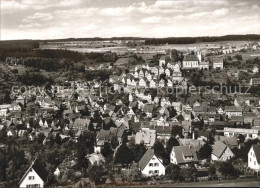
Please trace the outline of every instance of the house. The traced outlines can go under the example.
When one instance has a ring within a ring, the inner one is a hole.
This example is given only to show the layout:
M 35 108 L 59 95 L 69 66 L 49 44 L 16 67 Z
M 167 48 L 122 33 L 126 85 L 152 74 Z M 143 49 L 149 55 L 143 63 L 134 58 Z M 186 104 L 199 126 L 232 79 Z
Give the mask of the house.
M 212 60 L 213 64 L 213 68 L 215 69 L 220 68 L 218 69 L 223 69 L 224 68 L 223 63 L 224 65 L 223 60 L 223 58 L 218 58 L 220 57 L 216 58 L 213 58 Z
M 226 161 L 232 158 L 233 156 L 234 158 L 234 155 L 230 148 L 227 145 L 220 141 L 216 141 L 213 147 L 212 153 L 211 156 L 211 160 L 214 161 Z
M 199 60 L 197 56 L 195 55 L 185 55 L 183 61 L 182 68 L 187 69 L 195 68 L 199 68 Z
M 183 80 L 182 73 L 180 72 L 173 72 L 172 75 L 171 79 L 172 77 L 172 81 L 179 82 Z
M 252 125 L 254 121 L 255 117 L 256 119 L 257 117 L 256 113 L 250 112 L 244 112 L 243 115 L 244 119 L 244 123 Z
M 178 112 L 176 113 L 180 113 L 182 110 L 182 106 L 181 102 L 172 102 L 172 103 L 173 108 Z
M 248 167 L 253 170 L 259 172 L 260 170 L 260 145 L 258 144 L 254 144 L 256 145 L 252 145 L 248 153 Z
M 197 151 L 196 148 L 189 145 L 190 146 L 174 146 L 172 149 L 170 156 L 170 162 L 174 164 L 181 165 L 188 165 L 192 163 L 198 163 Z
M 44 168 L 38 161 L 37 159 L 32 162 L 32 163 L 19 182 L 19 187 L 22 188 L 43 188 L 45 183 L 46 183 L 48 175 L 48 173 Z
M 209 62 L 208 61 L 204 61 L 199 64 L 200 69 L 204 69 L 209 70 Z
M 259 68 L 256 66 L 255 66 L 252 71 L 254 74 L 258 73 L 259 72 Z
M 219 141 L 223 142 L 225 144 L 231 149 L 232 149 L 239 146 L 238 144 L 238 140 L 237 137 L 229 137 L 217 135 L 216 136 L 215 134 L 214 139 L 216 142 Z
M 21 103 L 23 106 L 25 102 L 25 98 L 23 96 L 19 95 L 16 100 L 15 102 L 17 103 Z
M 88 155 L 87 154 L 87 158 L 91 165 L 95 165 L 95 164 L 99 166 L 100 165 L 104 164 L 105 163 L 105 159 L 103 155 L 99 153 L 93 153 Z
M 225 106 L 225 113 L 230 119 L 231 117 L 232 116 L 242 116 L 242 107 L 238 106 Z
M 250 81 L 249 85 L 250 84 L 252 86 L 256 85 L 260 85 L 260 78 L 251 78 Z
M 135 143 L 138 144 L 143 143 L 148 147 L 152 147 L 154 145 L 156 138 L 156 132 L 155 130 L 151 130 L 148 128 L 142 128 L 141 131 L 136 133 L 135 138 Z
M 149 148 L 140 160 L 139 162 L 139 166 L 142 174 L 144 176 L 155 176 L 165 175 L 165 167 L 164 167 L 162 159 L 155 155 L 154 150 L 154 149 Z
M 166 56 L 164 55 L 160 57 L 162 58 L 159 59 L 159 66 L 163 67 L 161 66 L 166 65 Z
M 229 137 L 233 137 L 233 136 L 241 134 L 241 135 L 245 136 L 245 139 L 254 139 L 258 138 L 259 130 L 255 129 L 251 129 L 235 128 L 231 128 L 225 127 L 224 130 L 224 136 Z

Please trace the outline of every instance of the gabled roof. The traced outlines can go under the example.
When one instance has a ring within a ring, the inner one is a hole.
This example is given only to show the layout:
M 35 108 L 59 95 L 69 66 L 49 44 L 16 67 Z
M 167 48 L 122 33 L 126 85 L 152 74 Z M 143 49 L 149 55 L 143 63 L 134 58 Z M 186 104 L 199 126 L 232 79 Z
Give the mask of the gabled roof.
M 37 159 L 35 159 L 30 166 L 23 176 L 19 182 L 19 186 L 21 184 L 24 179 L 30 171 L 32 169 L 38 174 L 41 179 L 45 182 L 47 181 L 48 173 L 44 167 L 42 165 Z
M 183 62 L 184 61 L 198 61 L 198 57 L 195 55 L 185 55 L 184 58 Z
M 149 148 L 140 160 L 139 163 L 139 167 L 140 165 L 141 170 L 143 170 L 152 158 L 154 155 L 155 157 L 154 149 Z
M 174 150 L 176 158 L 178 164 L 183 164 L 193 162 L 198 162 L 198 160 L 196 150 L 194 147 L 188 146 L 175 146 L 171 149 Z M 192 157 L 192 158 L 187 160 L 187 158 L 185 161 L 185 157 Z
M 212 154 L 213 154 L 219 158 L 220 158 L 224 151 L 226 150 L 227 146 L 228 145 L 226 145 L 222 142 L 220 141 L 218 141 L 214 144 Z
M 260 164 L 260 145 L 257 144 L 252 146 L 255 153 L 256 159 L 258 164 Z

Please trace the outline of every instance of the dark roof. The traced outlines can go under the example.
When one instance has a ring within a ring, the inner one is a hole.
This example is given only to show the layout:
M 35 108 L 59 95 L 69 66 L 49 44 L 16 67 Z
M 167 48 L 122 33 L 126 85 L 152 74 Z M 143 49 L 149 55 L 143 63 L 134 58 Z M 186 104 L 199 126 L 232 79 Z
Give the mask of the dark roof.
M 260 163 L 260 145 L 257 144 L 252 146 L 255 153 L 256 159 L 259 165 Z
M 175 146 L 173 147 L 176 157 L 177 163 L 179 164 L 183 164 L 193 162 L 198 162 L 197 154 L 196 152 L 196 148 L 189 146 Z M 184 157 L 192 157 L 192 159 L 190 160 L 185 160 Z
M 221 57 L 214 57 L 213 59 L 212 57 L 212 62 L 215 63 L 222 62 L 223 64 L 223 58 Z
M 30 166 L 21 179 L 19 183 L 20 185 L 24 179 L 30 171 L 32 169 L 38 174 L 41 179 L 45 182 L 47 181 L 48 173 L 42 164 L 36 159 L 37 160 L 34 160 Z
M 155 154 L 154 151 L 154 149 L 149 148 L 140 160 L 139 163 L 139 165 L 141 169 L 142 171 L 145 167 Z
M 198 61 L 198 57 L 195 55 L 185 55 L 184 58 L 183 62 L 184 61 Z
M 219 158 L 220 158 L 224 151 L 226 150 L 227 146 L 228 145 L 226 145 L 222 142 L 220 141 L 218 141 L 214 144 L 212 153 Z
M 243 122 L 244 121 L 244 117 L 242 116 L 231 116 L 231 121 L 239 122 Z
M 236 111 L 241 112 L 242 112 L 242 107 L 238 106 L 225 106 L 225 111 L 228 112 L 226 111 L 231 112 L 238 112 Z

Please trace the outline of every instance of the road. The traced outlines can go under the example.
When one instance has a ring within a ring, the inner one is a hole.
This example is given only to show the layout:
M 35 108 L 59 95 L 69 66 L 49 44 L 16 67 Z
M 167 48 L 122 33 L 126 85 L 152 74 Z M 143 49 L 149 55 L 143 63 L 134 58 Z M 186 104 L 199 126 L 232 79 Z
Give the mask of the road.
M 165 184 L 161 184 L 146 186 L 148 185 L 138 186 L 121 186 L 124 187 L 161 187 L 260 187 L 260 179 L 251 179 L 253 180 L 248 179 L 246 180 L 236 180 L 230 181 L 232 180 L 226 181 L 216 182 L 203 182 L 187 183 L 183 183 Z

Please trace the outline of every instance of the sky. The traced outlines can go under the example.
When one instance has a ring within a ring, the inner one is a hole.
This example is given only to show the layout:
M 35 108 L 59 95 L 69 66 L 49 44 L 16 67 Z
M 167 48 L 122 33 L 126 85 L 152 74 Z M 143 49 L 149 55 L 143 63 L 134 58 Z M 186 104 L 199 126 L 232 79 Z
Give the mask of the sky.
M 231 34 L 260 34 L 260 0 L 138 0 L 39 0 L 1 0 L 1 40 L 30 39 L 49 39 L 72 38 L 103 37 L 184 37 L 207 36 L 219 36 Z

